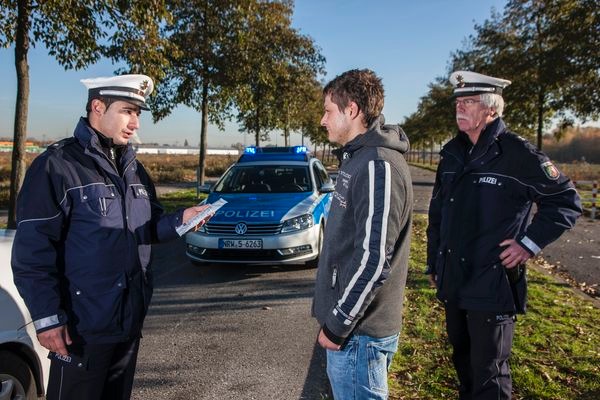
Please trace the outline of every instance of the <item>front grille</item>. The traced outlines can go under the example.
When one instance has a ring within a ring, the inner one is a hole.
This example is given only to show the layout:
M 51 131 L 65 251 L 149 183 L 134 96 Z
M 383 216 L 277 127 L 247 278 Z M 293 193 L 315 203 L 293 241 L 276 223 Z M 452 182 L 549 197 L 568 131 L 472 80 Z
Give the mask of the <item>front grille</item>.
M 281 261 L 304 255 L 309 254 L 313 251 L 309 245 L 304 245 L 305 249 L 296 252 L 292 254 L 282 254 L 278 251 L 274 249 L 256 249 L 252 250 L 244 249 L 208 249 L 196 247 L 189 244 L 187 250 L 189 254 L 205 260 L 222 261 L 237 261 L 241 260 L 250 261 Z
M 236 250 L 230 249 L 224 250 L 208 249 L 200 256 L 205 259 L 216 260 L 226 260 L 233 261 L 237 260 L 260 261 L 274 261 L 283 260 L 297 256 L 298 255 L 292 255 L 282 256 L 275 250 Z
M 283 224 L 279 223 L 280 224 L 247 224 L 247 232 L 243 235 L 274 235 L 280 233 Z M 232 224 L 212 223 L 208 223 L 205 227 L 207 233 L 217 235 L 238 235 L 235 231 L 236 223 Z

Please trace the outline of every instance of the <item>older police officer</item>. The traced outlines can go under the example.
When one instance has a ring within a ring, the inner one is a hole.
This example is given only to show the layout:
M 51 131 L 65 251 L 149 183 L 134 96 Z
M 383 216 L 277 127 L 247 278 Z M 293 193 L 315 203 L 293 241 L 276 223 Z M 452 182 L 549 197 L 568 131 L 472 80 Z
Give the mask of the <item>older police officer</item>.
M 13 248 L 12 265 L 16 284 L 31 313 L 40 343 L 50 351 L 51 364 L 47 399 L 129 399 L 131 391 L 142 325 L 152 295 L 151 243 L 178 237 L 175 228 L 195 216 L 203 207 L 193 207 L 165 215 L 157 200 L 154 185 L 141 163 L 137 161 L 129 141 L 139 127 L 140 110 L 147 110 L 146 99 L 153 89 L 152 79 L 144 75 L 124 75 L 105 78 L 86 79 L 81 82 L 88 88 L 87 118 L 81 118 L 72 137 L 56 142 L 34 160 L 26 175 L 18 200 L 18 225 Z
M 511 81 L 467 71 L 457 71 L 450 75 L 456 104 L 456 121 L 460 132 L 443 147 L 429 211 L 427 272 L 437 287 L 437 297 L 445 303 L 447 333 L 453 348 L 453 361 L 460 383 L 460 399 L 510 399 L 512 386 L 508 360 L 511 351 L 516 313 L 525 313 L 526 291 L 525 262 L 574 225 L 581 212 L 580 199 L 570 180 L 560 172 L 547 157 L 524 139 L 509 131 L 501 118 L 504 106 L 502 91 Z M 534 202 L 537 209 L 530 224 L 529 215 Z

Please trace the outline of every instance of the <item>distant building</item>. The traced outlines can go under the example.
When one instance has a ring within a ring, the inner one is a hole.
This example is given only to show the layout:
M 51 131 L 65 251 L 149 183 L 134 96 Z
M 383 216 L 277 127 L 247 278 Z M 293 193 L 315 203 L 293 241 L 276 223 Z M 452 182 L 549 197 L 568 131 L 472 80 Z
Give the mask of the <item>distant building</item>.
M 41 147 L 29 141 L 25 143 L 26 152 L 36 153 L 40 153 L 45 150 L 45 147 Z M 11 141 L 0 141 L 0 152 L 12 152 L 13 150 L 13 142 Z
M 162 146 L 140 145 L 135 145 L 134 143 L 133 147 L 138 154 L 158 154 L 181 155 L 199 155 L 199 148 L 183 147 Z M 207 155 L 225 155 L 238 156 L 241 151 L 231 148 L 233 149 L 207 149 Z M 46 148 L 46 146 L 39 146 L 33 142 L 27 141 L 26 144 L 26 152 L 35 153 L 42 153 Z M 13 141 L 0 141 L 0 152 L 12 152 L 13 148 Z
M 138 154 L 158 154 L 181 155 L 199 155 L 199 148 L 182 147 L 162 146 L 151 146 L 141 145 L 135 146 L 134 144 L 134 148 Z M 235 156 L 239 155 L 239 150 L 235 149 L 207 149 L 206 154 L 209 155 L 231 155 Z

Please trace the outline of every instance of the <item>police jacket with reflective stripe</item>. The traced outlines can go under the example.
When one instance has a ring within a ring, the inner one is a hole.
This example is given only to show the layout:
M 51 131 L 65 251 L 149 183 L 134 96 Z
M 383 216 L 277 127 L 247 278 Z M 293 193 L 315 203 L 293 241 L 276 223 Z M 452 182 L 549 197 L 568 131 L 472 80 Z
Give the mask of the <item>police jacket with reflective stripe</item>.
M 497 118 L 487 126 L 474 147 L 465 133 L 460 133 L 443 147 L 429 210 L 427 273 L 437 274 L 438 294 L 439 299 L 457 301 L 460 308 L 504 312 L 525 311 L 526 293 L 526 281 L 524 275 L 514 280 L 512 287 L 498 256 L 504 250 L 498 244 L 507 239 L 514 239 L 533 255 L 560 236 L 564 230 L 572 228 L 581 212 L 580 199 L 570 180 L 559 172 L 544 154 L 516 134 L 509 132 L 501 118 Z M 529 214 L 534 202 L 537 206 L 537 211 L 529 225 Z
M 139 336 L 152 291 L 150 264 L 151 243 L 177 237 L 174 227 L 181 223 L 182 211 L 165 216 L 156 198 L 155 189 L 143 166 L 136 160 L 133 149 L 129 145 L 120 159 L 122 176 L 111 160 L 100 149 L 97 135 L 82 117 L 72 137 L 54 144 L 34 160 L 26 175 L 18 200 L 17 219 L 18 225 L 13 247 L 12 262 L 15 283 L 28 307 L 38 332 L 67 324 L 72 337 L 90 343 L 115 343 Z
M 412 205 L 412 186 L 408 167 L 402 154 L 408 150 L 408 139 L 399 127 L 386 125 L 381 129 L 377 121 L 367 132 L 358 136 L 343 147 L 343 155 L 325 231 L 323 250 L 319 260 L 313 306 L 313 312 L 329 339 L 338 343 L 353 333 L 383 338 L 400 332 L 404 288 L 407 273 Z

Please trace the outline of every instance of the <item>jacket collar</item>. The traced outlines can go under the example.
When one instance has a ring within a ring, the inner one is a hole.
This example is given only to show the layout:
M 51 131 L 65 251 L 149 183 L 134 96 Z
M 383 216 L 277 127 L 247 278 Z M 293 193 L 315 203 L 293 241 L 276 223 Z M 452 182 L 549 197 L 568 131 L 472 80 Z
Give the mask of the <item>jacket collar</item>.
M 88 154 L 97 154 L 99 153 L 105 155 L 105 152 L 102 151 L 102 144 L 97 131 L 91 127 L 87 118 L 81 117 L 76 128 L 75 129 L 74 136 L 79 142 Z M 129 143 L 125 148 L 121 157 L 121 165 L 127 165 L 135 156 L 132 146 Z
M 500 117 L 498 117 L 488 124 L 482 132 L 479 138 L 473 148 L 471 152 L 471 159 L 477 158 L 487 151 L 487 150 L 495 141 L 500 134 L 506 130 L 506 126 Z M 460 132 L 460 135 L 464 135 L 470 143 L 468 136 L 465 132 Z
M 370 126 L 368 126 L 365 132 L 358 135 L 342 147 L 334 150 L 333 149 L 332 153 L 337 156 L 340 166 L 343 160 L 351 158 L 354 152 L 355 152 L 362 147 L 371 140 L 373 135 L 381 135 L 381 126 L 385 121 L 383 115 L 381 115 L 373 121 Z

